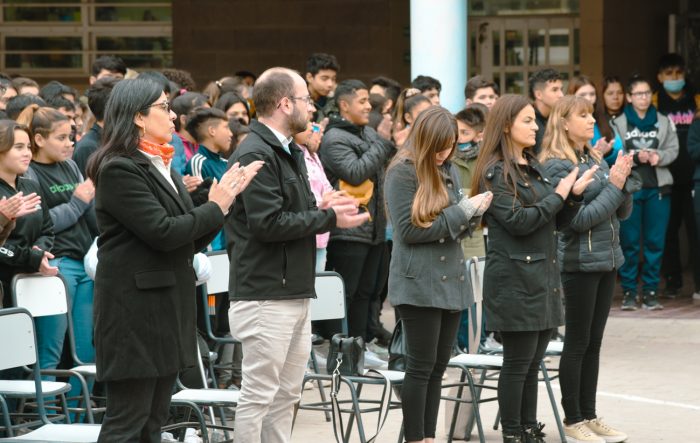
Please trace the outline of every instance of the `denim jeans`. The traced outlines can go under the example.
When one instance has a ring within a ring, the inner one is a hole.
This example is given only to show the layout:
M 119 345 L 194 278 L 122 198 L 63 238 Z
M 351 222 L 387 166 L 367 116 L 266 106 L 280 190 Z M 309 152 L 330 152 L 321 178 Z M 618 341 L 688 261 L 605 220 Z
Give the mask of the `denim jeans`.
M 85 272 L 83 262 L 67 257 L 63 257 L 50 260 L 50 264 L 57 267 L 67 286 L 68 304 L 72 314 L 77 357 L 84 362 L 94 362 L 95 356 L 93 341 L 93 291 L 94 283 Z M 36 318 L 37 341 L 40 361 L 42 369 L 48 368 L 52 369 L 56 368 L 60 361 L 67 329 L 67 318 L 64 314 Z M 76 379 L 70 378 L 72 388 L 69 396 L 77 395 L 80 391 L 80 387 Z
M 670 214 L 670 196 L 661 194 L 658 188 L 650 188 L 641 190 L 634 194 L 633 211 L 629 218 L 621 222 L 620 229 L 620 241 L 626 263 L 619 267 L 619 273 L 623 290 L 636 292 L 639 262 L 640 240 L 643 247 L 644 262 L 641 276 L 643 292 L 657 291 L 660 279 L 661 263 L 664 250 L 665 237 Z

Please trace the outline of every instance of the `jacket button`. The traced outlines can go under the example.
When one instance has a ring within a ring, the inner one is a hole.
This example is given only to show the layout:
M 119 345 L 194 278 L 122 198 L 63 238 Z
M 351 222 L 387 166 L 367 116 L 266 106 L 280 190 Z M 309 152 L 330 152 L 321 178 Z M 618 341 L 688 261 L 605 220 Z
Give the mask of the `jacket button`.
M 556 259 L 553 259 L 552 262 L 554 264 L 556 264 Z
M 447 276 L 443 275 L 441 278 L 442 281 L 446 281 L 447 280 Z
M 447 259 L 446 258 L 445 256 L 441 256 L 440 259 L 441 262 L 443 262 Z
M 462 230 L 462 231 L 466 229 L 466 226 L 464 225 L 460 225 L 460 230 Z
M 555 293 L 559 292 L 558 291 L 558 288 L 554 288 L 553 291 Z
M 447 186 L 448 188 L 452 189 L 453 186 L 452 183 L 448 183 Z
M 464 259 L 460 259 L 460 264 L 464 264 L 465 260 L 464 262 Z
M 526 256 L 526 261 L 529 263 L 531 260 L 531 256 Z
M 463 275 L 459 277 L 460 281 L 465 281 L 465 277 Z
M 445 239 L 444 241 L 444 238 L 440 238 L 442 239 L 439 239 L 439 243 L 444 243 Z

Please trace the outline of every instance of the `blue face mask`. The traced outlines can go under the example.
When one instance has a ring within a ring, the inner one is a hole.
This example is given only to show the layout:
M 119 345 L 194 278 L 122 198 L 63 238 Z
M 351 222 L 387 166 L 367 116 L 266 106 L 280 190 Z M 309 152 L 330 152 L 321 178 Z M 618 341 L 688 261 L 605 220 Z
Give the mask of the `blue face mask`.
M 663 83 L 664 89 L 670 93 L 677 93 L 683 90 L 683 89 L 685 85 L 685 80 L 683 79 L 679 79 L 677 80 L 665 80 Z
M 475 143 L 471 142 L 462 143 L 458 143 L 457 146 L 458 151 L 463 152 L 464 152 L 470 149 L 475 146 Z

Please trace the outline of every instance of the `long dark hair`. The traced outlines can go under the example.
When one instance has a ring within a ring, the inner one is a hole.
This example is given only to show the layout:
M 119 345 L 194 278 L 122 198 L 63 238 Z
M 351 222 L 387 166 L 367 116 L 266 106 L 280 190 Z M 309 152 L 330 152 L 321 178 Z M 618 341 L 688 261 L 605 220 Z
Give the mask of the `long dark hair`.
M 87 176 L 96 184 L 102 166 L 113 158 L 121 156 L 132 156 L 138 148 L 140 136 L 138 128 L 134 121 L 136 114 L 149 115 L 150 107 L 163 93 L 162 85 L 150 79 L 137 79 L 122 80 L 115 85 L 106 106 L 102 143 L 102 147 L 91 156 L 87 166 Z
M 486 172 L 499 161 L 503 161 L 503 173 L 508 184 L 517 199 L 517 180 L 523 178 L 523 174 L 515 165 L 517 161 L 511 140 L 510 130 L 518 114 L 527 106 L 531 106 L 530 101 L 524 96 L 512 94 L 506 94 L 497 100 L 487 117 L 483 137 L 483 141 L 473 175 L 471 190 L 471 196 L 490 190 L 489 183 L 485 178 Z

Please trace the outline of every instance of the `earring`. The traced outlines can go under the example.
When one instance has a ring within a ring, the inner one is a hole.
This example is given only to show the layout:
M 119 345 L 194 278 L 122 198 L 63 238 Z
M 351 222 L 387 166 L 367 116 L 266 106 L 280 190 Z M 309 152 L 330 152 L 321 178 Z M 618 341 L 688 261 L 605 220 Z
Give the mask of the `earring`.
M 569 131 L 568 127 L 565 127 L 565 131 L 569 132 L 567 131 Z

